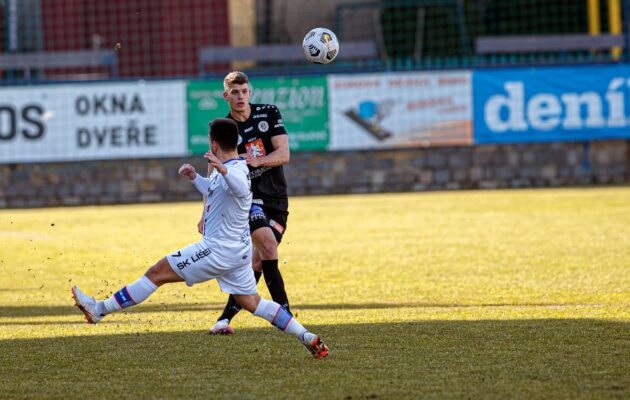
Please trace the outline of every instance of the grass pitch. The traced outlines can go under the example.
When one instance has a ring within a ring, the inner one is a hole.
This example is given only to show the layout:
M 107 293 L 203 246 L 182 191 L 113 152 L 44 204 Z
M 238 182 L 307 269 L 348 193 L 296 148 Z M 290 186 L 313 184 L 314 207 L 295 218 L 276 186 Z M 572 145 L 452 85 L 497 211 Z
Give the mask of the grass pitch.
M 292 198 L 288 232 L 280 249 L 281 265 L 292 306 L 302 324 L 322 335 L 332 350 L 328 359 L 315 361 L 296 340 L 244 312 L 235 318 L 235 336 L 215 337 L 204 334 L 219 314 L 225 300 L 214 281 L 190 288 L 178 283 L 160 288 L 147 302 L 127 312 L 107 317 L 100 325 L 88 326 L 73 305 L 69 289 L 73 283 L 100 299 L 139 277 L 156 259 L 197 239 L 196 225 L 201 203 L 0 211 L 0 398 L 194 398 L 285 399 L 518 398 L 630 398 L 630 188 L 453 192 L 410 194 Z M 261 294 L 269 296 L 261 283 Z

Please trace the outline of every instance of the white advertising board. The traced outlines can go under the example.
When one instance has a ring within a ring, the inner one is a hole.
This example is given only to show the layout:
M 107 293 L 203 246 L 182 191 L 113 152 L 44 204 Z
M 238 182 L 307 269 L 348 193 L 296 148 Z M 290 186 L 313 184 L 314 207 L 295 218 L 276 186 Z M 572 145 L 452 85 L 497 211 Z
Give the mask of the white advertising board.
M 472 144 L 472 94 L 471 71 L 456 72 L 404 72 L 373 74 L 331 75 L 328 80 L 329 96 L 330 140 L 328 150 L 345 150 L 463 144 L 468 145 Z
M 126 83 L 47 85 L 20 87 L 0 88 L 0 163 L 118 159 L 179 156 L 187 154 L 186 99 L 186 85 L 185 81 L 163 82 L 149 82 L 139 81 Z

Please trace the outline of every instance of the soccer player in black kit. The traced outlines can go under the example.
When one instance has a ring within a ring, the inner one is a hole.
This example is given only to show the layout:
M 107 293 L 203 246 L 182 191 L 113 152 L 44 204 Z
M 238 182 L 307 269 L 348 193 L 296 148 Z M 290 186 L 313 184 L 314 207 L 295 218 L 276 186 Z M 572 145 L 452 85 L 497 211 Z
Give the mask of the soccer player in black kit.
M 279 111 L 276 106 L 267 104 L 249 104 L 251 92 L 247 75 L 237 70 L 228 74 L 224 79 L 224 98 L 230 106 L 230 111 L 227 117 L 236 121 L 239 129 L 238 153 L 245 158 L 249 167 L 253 199 L 249 222 L 252 240 L 254 245 L 252 265 L 257 282 L 263 274 L 272 299 L 290 312 L 288 300 L 282 276 L 279 270 L 277 248 L 285 231 L 288 215 L 288 204 L 287 185 L 282 165 L 289 162 L 290 156 L 288 137 Z M 230 320 L 242 309 L 231 294 L 222 314 L 210 331 L 211 334 L 231 334 L 235 331 L 229 326 Z

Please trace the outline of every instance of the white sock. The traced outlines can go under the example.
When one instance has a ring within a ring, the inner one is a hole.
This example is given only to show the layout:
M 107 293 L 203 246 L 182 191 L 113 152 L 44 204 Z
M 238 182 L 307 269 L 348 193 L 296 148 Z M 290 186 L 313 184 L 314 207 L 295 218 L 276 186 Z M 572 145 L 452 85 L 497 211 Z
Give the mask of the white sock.
M 254 315 L 265 319 L 286 333 L 296 336 L 299 340 L 304 341 L 304 335 L 307 331 L 305 328 L 282 307 L 278 303 L 261 298 L 259 304 L 254 313 Z
M 104 315 L 132 306 L 139 304 L 148 298 L 158 287 L 144 275 L 136 281 L 124 287 L 115 293 L 108 299 L 97 304 L 97 312 Z

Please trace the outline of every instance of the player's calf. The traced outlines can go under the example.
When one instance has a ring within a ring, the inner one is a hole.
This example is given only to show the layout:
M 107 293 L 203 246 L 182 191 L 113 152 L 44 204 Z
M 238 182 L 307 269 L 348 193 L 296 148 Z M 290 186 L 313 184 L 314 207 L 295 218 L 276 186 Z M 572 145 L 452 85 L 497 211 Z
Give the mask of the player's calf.
M 310 332 L 303 326 L 283 307 L 277 303 L 260 298 L 257 294 L 248 296 L 235 296 L 241 305 L 250 312 L 257 300 L 257 304 L 254 310 L 253 314 L 266 320 L 279 329 L 286 333 L 291 334 L 298 338 L 316 358 L 322 358 L 328 355 L 328 349 L 317 335 Z
M 106 315 L 139 304 L 148 298 L 159 287 L 145 275 L 133 283 L 122 288 L 116 292 L 109 298 L 103 301 L 97 301 L 81 292 L 76 286 L 72 288 L 72 292 L 76 305 L 84 314 L 89 323 L 97 323 Z

